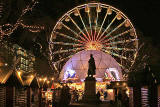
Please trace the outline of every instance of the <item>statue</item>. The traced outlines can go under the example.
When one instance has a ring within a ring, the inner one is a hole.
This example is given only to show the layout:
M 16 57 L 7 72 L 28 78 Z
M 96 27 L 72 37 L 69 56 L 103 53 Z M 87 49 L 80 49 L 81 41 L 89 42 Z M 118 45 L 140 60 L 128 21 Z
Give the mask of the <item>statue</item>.
M 88 77 L 91 77 L 89 76 L 93 77 L 94 74 L 95 76 L 96 72 L 96 68 L 95 61 L 92 54 L 90 54 L 90 58 L 88 62 L 89 64 L 88 73 Z

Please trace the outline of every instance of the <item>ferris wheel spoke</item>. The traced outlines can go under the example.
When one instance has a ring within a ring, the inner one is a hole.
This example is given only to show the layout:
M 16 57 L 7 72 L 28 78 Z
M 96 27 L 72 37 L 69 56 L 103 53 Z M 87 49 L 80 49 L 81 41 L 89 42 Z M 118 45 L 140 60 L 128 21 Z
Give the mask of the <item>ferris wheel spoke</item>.
M 54 33 L 61 36 L 69 39 L 77 42 L 77 41 L 81 43 L 84 43 L 84 41 L 79 40 L 75 38 L 62 33 L 54 31 Z
M 117 57 L 120 58 L 127 60 L 131 62 L 132 60 L 126 57 L 127 56 L 120 55 L 116 53 L 106 50 L 102 50 L 105 52 L 109 54 Z
M 82 17 L 80 13 L 78 8 L 77 7 L 77 11 L 81 20 L 82 23 L 88 36 L 89 38 L 89 40 L 91 40 L 90 35 L 87 29 Z
M 124 35 L 130 32 L 132 29 L 130 29 L 126 31 L 121 33 L 109 38 L 103 42 L 102 40 L 102 43 L 107 42 L 114 39 L 119 37 L 120 36 Z
M 129 72 L 129 69 L 128 69 L 121 64 L 119 62 L 118 64 L 121 68 L 125 70 L 125 72 Z
M 76 48 L 63 50 L 59 50 L 52 53 L 52 54 L 56 55 L 55 54 L 65 53 L 75 51 L 79 51 L 85 49 L 82 47 L 78 48 Z
M 107 12 L 104 18 L 100 28 L 97 35 L 96 40 L 97 40 L 99 36 L 103 26 L 108 14 L 108 9 Z
M 113 45 L 117 44 L 126 43 L 137 41 L 139 39 L 128 39 L 130 40 L 126 40 L 118 41 L 110 43 L 106 43 L 106 45 Z
M 115 50 L 119 50 L 120 52 L 120 50 L 127 51 L 136 51 L 136 49 L 123 48 L 113 47 L 103 47 L 106 49 L 113 50 L 111 49 Z
M 54 64 L 57 64 L 63 61 L 72 57 L 73 55 L 74 54 L 71 55 L 66 57 L 62 59 L 57 60 L 59 61 L 54 62 Z
M 87 40 L 88 41 L 90 41 L 86 35 L 82 30 L 72 18 L 68 15 L 68 16 L 71 20 L 73 23 L 79 30 Z M 86 41 L 86 40 L 85 39 L 85 41 Z
M 97 31 L 96 33 L 97 27 L 97 23 L 99 15 L 97 14 L 100 12 L 97 12 L 96 21 L 95 29 L 94 36 L 93 40 L 95 41 L 96 37 L 96 35 Z
M 110 32 L 106 34 L 108 35 L 105 36 L 101 39 L 99 38 L 100 41 L 104 41 L 106 37 L 107 38 L 109 36 L 118 29 L 126 22 L 124 21 L 120 24 Z
M 57 72 L 58 70 L 58 69 L 56 65 L 57 64 L 53 64 L 54 67 Z
M 70 43 L 58 42 L 51 42 L 51 44 L 58 45 L 62 45 L 75 46 L 80 46 L 84 44 L 82 44 Z
M 86 40 L 82 37 L 75 31 L 73 30 L 69 27 L 63 23 L 62 24 L 63 26 L 70 31 L 78 38 L 79 37 L 84 41 L 86 42 Z
M 89 36 L 90 40 L 93 40 L 92 33 L 92 27 L 90 14 L 88 11 L 89 24 L 90 26 L 90 32 L 91 30 L 90 35 L 92 36 Z
M 99 40 L 110 27 L 116 19 L 118 14 L 117 14 L 110 23 L 103 32 L 98 38 L 97 40 Z

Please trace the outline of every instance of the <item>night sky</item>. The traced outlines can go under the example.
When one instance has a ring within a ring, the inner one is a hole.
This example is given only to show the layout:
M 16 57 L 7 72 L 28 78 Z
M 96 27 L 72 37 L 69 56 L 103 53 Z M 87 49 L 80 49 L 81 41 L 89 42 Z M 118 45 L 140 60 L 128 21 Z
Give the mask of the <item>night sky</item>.
M 18 28 L 11 36 L 14 42 L 18 43 L 18 44 L 27 49 L 29 49 L 33 50 L 35 49 L 30 48 L 35 46 L 36 42 L 40 43 L 43 47 L 41 51 L 45 53 L 48 45 L 46 40 L 52 30 L 53 27 L 58 19 L 59 18 L 66 12 L 76 6 L 87 2 L 87 0 L 39 0 L 39 4 L 36 5 L 32 12 L 28 12 L 23 18 L 26 24 L 35 24 L 44 25 L 46 29 L 40 33 L 36 34 L 29 32 L 28 32 L 21 28 Z M 159 43 L 160 37 L 159 27 L 160 17 L 159 13 L 160 9 L 160 1 L 158 0 L 97 0 L 97 1 L 111 5 L 117 8 L 127 15 L 129 19 L 130 19 L 137 30 L 141 35 L 144 41 L 149 43 L 151 45 L 153 53 L 152 54 L 152 64 L 160 65 L 160 41 Z M 8 23 L 6 22 L 15 23 L 17 17 L 16 17 L 18 13 L 28 2 L 25 0 L 22 3 L 22 0 L 13 0 L 11 4 L 12 12 L 10 9 L 9 13 L 10 15 L 1 22 L 0 23 L 1 24 Z M 40 56 L 44 57 L 44 55 L 38 55 L 36 56 Z M 38 57 L 41 59 L 46 59 L 44 58 Z M 16 2 L 18 4 L 15 6 Z M 11 19 L 14 17 L 14 20 Z M 26 0 L 29 1 L 31 0 Z M 22 4 L 24 5 L 19 5 Z

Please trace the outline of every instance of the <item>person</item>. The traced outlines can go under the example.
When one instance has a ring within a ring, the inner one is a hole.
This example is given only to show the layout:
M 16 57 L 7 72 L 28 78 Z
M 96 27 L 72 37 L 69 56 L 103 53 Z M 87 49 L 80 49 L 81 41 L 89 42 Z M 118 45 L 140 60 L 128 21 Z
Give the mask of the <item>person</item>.
M 79 96 L 78 90 L 76 90 L 75 101 L 78 102 Z
M 122 96 L 121 92 L 119 92 L 117 97 L 116 106 L 117 107 L 122 107 L 122 102 L 121 99 L 122 101 Z
M 122 103 L 120 99 L 117 99 L 117 102 L 116 107 L 122 107 Z
M 109 107 L 116 107 L 116 106 L 113 100 L 110 100 L 109 103 Z
M 90 58 L 88 62 L 89 64 L 88 73 L 88 77 L 94 77 L 92 76 L 96 74 L 96 73 L 95 69 L 96 71 L 96 68 L 95 61 L 92 54 L 90 54 Z
M 123 93 L 122 96 L 123 94 L 122 98 L 122 100 L 123 98 L 122 103 L 124 107 L 129 107 L 129 98 L 126 93 L 126 91 L 125 89 Z
M 106 99 L 108 95 L 108 94 L 105 90 L 104 95 L 104 100 L 106 100 Z
M 63 86 L 61 90 L 60 100 L 58 106 L 59 107 L 67 107 L 69 104 L 71 100 L 70 88 L 66 85 L 67 86 Z
M 98 91 L 96 95 L 98 100 L 100 100 L 100 95 L 101 97 L 100 92 L 101 91 Z

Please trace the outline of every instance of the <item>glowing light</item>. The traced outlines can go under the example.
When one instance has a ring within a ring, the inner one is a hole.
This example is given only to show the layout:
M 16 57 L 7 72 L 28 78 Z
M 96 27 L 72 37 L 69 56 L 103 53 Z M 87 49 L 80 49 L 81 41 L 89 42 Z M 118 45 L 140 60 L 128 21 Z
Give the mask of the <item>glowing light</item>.
M 48 79 L 46 77 L 42 80 L 46 81 Z
M 21 74 L 21 72 L 19 70 L 18 73 L 19 77 Z
M 29 76 L 32 78 L 35 76 L 31 75 Z
M 70 20 L 69 17 L 66 17 L 65 20 L 67 22 L 71 21 Z
M 111 79 L 112 77 L 112 80 L 120 81 L 121 78 L 120 77 L 121 75 L 116 68 L 110 68 L 106 69 L 106 71 L 108 74 Z
M 108 10 L 108 15 L 111 15 L 112 13 L 112 11 L 110 7 L 109 6 L 107 12 Z
M 75 16 L 78 16 L 79 15 L 78 10 L 75 10 L 74 13 Z
M 22 10 L 22 13 L 15 24 L 13 25 L 9 24 L 5 24 L 1 26 L 0 27 L 0 34 L 1 36 L 8 35 L 8 36 L 12 34 L 14 30 L 16 30 L 20 24 L 21 25 L 22 25 L 21 21 L 22 23 L 22 18 L 28 11 L 32 11 L 32 10 L 38 2 L 34 2 L 31 6 L 29 5 L 28 4 L 24 10 Z
M 73 78 L 75 77 L 76 72 L 74 70 L 70 69 L 69 69 L 65 72 L 64 79 Z
M 39 81 L 42 81 L 41 77 L 40 79 L 39 77 Z
M 47 84 L 51 83 L 49 82 L 51 81 L 47 81 Z
M 129 27 L 130 25 L 130 24 L 129 20 L 126 20 L 125 23 L 125 27 Z
M 135 34 L 133 30 L 130 30 L 130 34 L 131 36 L 135 36 Z
M 54 79 L 55 78 L 51 78 L 53 82 Z
M 97 12 L 101 12 L 101 5 L 99 3 L 96 8 Z
M 126 86 L 126 83 L 123 83 L 123 86 Z
M 89 14 L 90 10 L 90 9 L 88 5 L 86 5 L 85 8 L 85 12 L 88 12 Z
M 122 18 L 121 14 L 120 13 L 116 13 L 119 14 L 117 16 L 117 20 L 121 20 Z
M 5 62 L 5 66 L 8 66 L 7 62 L 6 64 Z
M 119 86 L 119 83 L 116 83 L 117 86 Z
M 92 41 L 87 43 L 86 42 L 85 48 L 86 46 L 86 50 L 101 50 L 102 48 L 102 44 L 96 41 Z
M 62 25 L 60 21 L 57 26 L 57 29 L 61 29 L 62 27 Z

